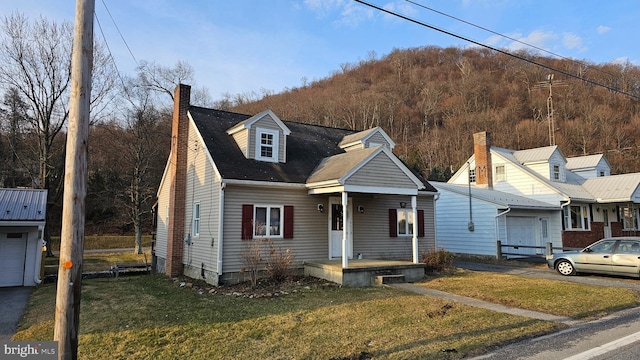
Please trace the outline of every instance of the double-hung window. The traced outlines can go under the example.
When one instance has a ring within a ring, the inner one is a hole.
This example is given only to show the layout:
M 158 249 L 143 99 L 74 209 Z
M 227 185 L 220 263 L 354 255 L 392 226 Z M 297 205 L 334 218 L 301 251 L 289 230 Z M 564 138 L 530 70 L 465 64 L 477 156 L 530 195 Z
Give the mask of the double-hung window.
M 258 160 L 274 162 L 278 162 L 278 155 L 279 135 L 278 131 L 275 130 L 258 128 L 256 131 L 256 159 Z
M 192 219 L 193 217 L 192 226 L 192 233 L 191 231 L 192 236 L 197 237 L 199 236 L 200 230 L 200 203 L 196 201 L 193 205 L 193 210 Z
M 626 206 L 620 206 L 620 217 L 623 223 L 623 229 L 627 230 L 638 229 L 638 210 L 632 206 L 628 205 Z
M 554 164 L 553 167 L 553 180 L 558 181 L 562 180 L 561 179 L 560 174 L 561 176 L 560 169 L 560 165 Z
M 572 205 L 564 208 L 565 226 L 566 230 L 589 230 L 590 219 L 589 214 L 588 207 L 585 205 Z
M 506 179 L 506 170 L 504 165 L 498 165 L 496 166 L 495 167 L 495 171 L 494 180 L 497 181 L 505 181 Z
M 266 206 L 256 205 L 254 208 L 254 237 L 258 238 L 261 237 L 266 237 L 277 238 L 282 237 L 283 219 L 283 210 L 282 206 Z
M 414 220 L 413 211 L 410 209 L 397 209 L 397 228 L 398 236 L 408 236 L 413 235 L 413 228 Z

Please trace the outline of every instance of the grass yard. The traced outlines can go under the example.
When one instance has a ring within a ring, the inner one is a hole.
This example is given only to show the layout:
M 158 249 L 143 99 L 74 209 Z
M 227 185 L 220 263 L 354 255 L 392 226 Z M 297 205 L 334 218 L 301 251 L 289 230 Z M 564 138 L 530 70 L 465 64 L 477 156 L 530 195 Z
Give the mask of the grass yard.
M 111 267 L 116 264 L 147 263 L 151 263 L 151 254 L 150 250 L 146 250 L 143 254 L 135 254 L 131 251 L 123 252 L 113 252 L 85 253 L 83 256 L 83 272 L 109 271 Z M 44 274 L 47 275 L 57 274 L 59 263 L 59 256 L 49 257 L 51 258 L 44 257 Z
M 210 293 L 184 287 L 161 275 L 84 280 L 81 310 L 79 359 L 229 359 L 234 358 L 257 359 L 352 359 L 372 357 L 378 359 L 458 359 L 503 343 L 560 329 L 563 325 L 493 312 L 383 287 L 345 288 L 319 281 L 304 282 L 284 296 L 267 298 L 248 298 Z M 13 340 L 51 340 L 53 336 L 55 292 L 55 284 L 46 284 L 34 289 L 27 311 Z
M 84 250 L 105 249 L 114 249 L 135 248 L 135 236 L 127 236 L 91 235 L 86 235 L 84 241 Z M 51 239 L 52 251 L 60 251 L 60 237 L 52 237 Z M 142 243 L 143 247 L 151 247 L 151 235 L 144 235 L 142 238 Z
M 604 315 L 622 309 L 640 305 L 640 297 L 632 290 L 606 287 L 590 286 L 564 281 L 542 279 L 495 273 L 466 271 L 461 270 L 452 274 L 434 278 L 423 282 L 421 286 L 509 306 L 532 310 L 579 319 Z

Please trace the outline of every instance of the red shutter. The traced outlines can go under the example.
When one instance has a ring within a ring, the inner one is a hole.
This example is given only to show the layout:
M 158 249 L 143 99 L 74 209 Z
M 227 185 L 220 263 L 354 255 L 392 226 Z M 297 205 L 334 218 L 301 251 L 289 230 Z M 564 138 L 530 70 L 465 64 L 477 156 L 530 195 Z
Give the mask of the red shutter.
M 253 205 L 247 204 L 242 204 L 242 228 L 241 239 L 246 240 L 251 240 L 253 237 Z
M 397 237 L 397 214 L 396 209 L 389 209 L 389 237 L 393 238 Z
M 417 210 L 418 220 L 418 237 L 424 237 L 425 235 L 424 213 L 424 210 Z
M 293 206 L 284 206 L 284 238 L 286 239 L 290 239 L 294 237 L 294 210 Z

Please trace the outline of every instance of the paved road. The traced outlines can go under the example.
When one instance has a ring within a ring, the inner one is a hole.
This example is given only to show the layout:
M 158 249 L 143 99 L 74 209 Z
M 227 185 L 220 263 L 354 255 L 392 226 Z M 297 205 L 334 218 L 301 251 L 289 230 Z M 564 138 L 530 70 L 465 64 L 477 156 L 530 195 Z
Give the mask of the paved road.
M 31 287 L 14 287 L 0 288 L 0 341 L 9 341 L 16 331 L 18 323 L 21 318 L 31 293 Z

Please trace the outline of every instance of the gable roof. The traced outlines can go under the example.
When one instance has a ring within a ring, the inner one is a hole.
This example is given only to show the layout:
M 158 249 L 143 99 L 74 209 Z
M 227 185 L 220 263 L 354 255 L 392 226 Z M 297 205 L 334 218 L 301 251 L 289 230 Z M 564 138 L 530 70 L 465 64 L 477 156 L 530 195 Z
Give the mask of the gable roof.
M 339 154 L 346 155 L 345 150 L 341 149 L 338 144 L 347 136 L 356 133 L 355 131 L 287 121 L 281 122 L 291 132 L 287 138 L 287 159 L 286 163 L 265 162 L 246 158 L 232 136 L 226 132 L 230 129 L 245 125 L 249 120 L 258 117 L 253 116 L 194 106 L 190 106 L 189 113 L 221 177 L 228 180 L 239 180 L 297 184 L 304 185 L 320 163 L 325 159 Z M 428 182 L 417 175 L 413 174 L 425 185 L 425 191 L 436 191 Z M 356 162 L 361 154 L 352 154 L 341 159 Z
M 25 221 L 34 221 L 43 222 L 45 221 L 47 197 L 47 190 L 41 189 L 12 189 L 2 188 L 0 191 L 0 223 L 6 222 Z
M 472 197 L 492 203 L 499 206 L 517 209 L 553 210 L 561 210 L 561 205 L 555 205 L 521 196 L 511 194 L 495 190 L 485 188 L 471 187 L 471 193 Z M 432 182 L 436 189 L 441 190 L 448 191 L 468 196 L 469 192 L 469 187 L 464 185 L 459 185 L 437 182 Z
M 554 146 L 549 146 L 537 148 L 521 150 L 513 151 L 512 154 L 517 161 L 524 164 L 535 162 L 539 162 L 548 161 L 557 150 L 564 159 L 564 157 L 558 148 L 555 144 Z
M 638 189 L 640 182 L 640 173 L 630 173 L 632 174 L 627 174 L 599 177 L 588 179 L 581 185 L 599 202 L 626 202 L 631 201 L 636 202 L 640 201 L 638 197 Z
M 584 169 L 591 168 L 595 168 L 603 159 L 605 163 L 608 167 L 609 165 L 607 161 L 603 154 L 596 154 L 594 155 L 590 155 L 575 157 L 567 158 L 566 168 L 570 170 Z
M 338 144 L 341 148 L 345 148 L 360 143 L 366 143 L 368 140 L 370 138 L 376 134 L 383 136 L 388 143 L 391 149 L 395 148 L 395 143 L 389 137 L 380 127 L 376 127 L 369 129 L 352 134 L 345 136 L 342 141 Z
M 285 135 L 289 135 L 290 131 L 288 127 L 281 121 L 277 115 L 272 111 L 268 109 L 257 114 L 247 119 L 240 122 L 231 128 L 226 131 L 230 134 L 233 134 L 239 131 L 246 129 L 250 129 L 254 123 L 260 120 L 266 116 L 269 116 L 282 130 Z

